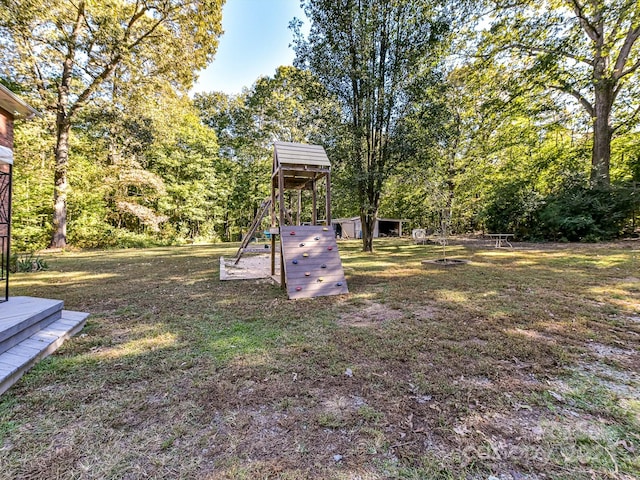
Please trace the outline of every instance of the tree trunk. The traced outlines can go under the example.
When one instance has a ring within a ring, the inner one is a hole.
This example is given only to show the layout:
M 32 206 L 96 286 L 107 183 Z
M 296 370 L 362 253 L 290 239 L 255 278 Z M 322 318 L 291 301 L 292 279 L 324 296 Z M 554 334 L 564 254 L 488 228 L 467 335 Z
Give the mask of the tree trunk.
M 361 210 L 361 214 L 360 216 L 361 220 L 362 230 L 363 252 L 373 252 L 373 238 L 376 220 L 377 216 L 376 212 Z
M 57 123 L 57 140 L 55 152 L 56 165 L 54 175 L 54 199 L 53 224 L 53 230 L 50 248 L 66 248 L 67 220 L 67 192 L 68 186 L 67 173 L 69 146 L 70 122 L 63 113 L 59 113 Z
M 223 241 L 227 241 L 227 242 L 231 241 L 230 230 L 229 210 L 228 208 L 229 202 L 227 199 L 227 206 L 225 209 L 223 224 L 223 233 L 222 235 Z
M 593 139 L 592 162 L 590 180 L 591 188 L 605 188 L 610 186 L 610 169 L 611 147 L 612 132 L 611 119 L 611 113 L 613 101 L 613 89 L 606 80 L 600 80 L 595 86 L 595 99 L 593 125 Z
M 55 152 L 54 193 L 53 230 L 50 248 L 66 248 L 67 220 L 67 194 L 68 184 L 67 175 L 69 152 L 69 138 L 71 126 L 71 118 L 74 110 L 80 100 L 76 100 L 76 106 L 70 107 L 69 97 L 73 71 L 75 63 L 76 43 L 79 33 L 83 27 L 85 15 L 85 0 L 79 0 L 77 8 L 77 17 L 67 45 L 67 50 L 63 65 L 62 73 L 58 87 L 56 129 L 57 135 Z M 87 89 L 84 93 L 88 96 L 91 89 Z

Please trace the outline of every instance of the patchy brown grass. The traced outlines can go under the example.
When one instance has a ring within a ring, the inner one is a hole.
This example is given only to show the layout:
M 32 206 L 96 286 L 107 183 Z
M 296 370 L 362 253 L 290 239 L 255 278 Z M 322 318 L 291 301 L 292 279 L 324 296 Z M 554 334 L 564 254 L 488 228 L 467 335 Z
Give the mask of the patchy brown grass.
M 340 246 L 351 293 L 347 296 L 289 301 L 280 289 L 261 281 L 219 282 L 219 256 L 233 254 L 237 245 L 224 245 L 47 254 L 50 271 L 12 276 L 12 294 L 64 299 L 67 308 L 92 312 L 86 329 L 0 398 L 0 478 L 285 478 L 381 479 L 386 478 L 487 478 L 490 474 L 501 479 L 582 478 L 630 479 L 640 477 L 640 351 L 640 245 L 632 242 L 603 245 L 533 245 L 497 250 L 472 243 L 449 248 L 450 256 L 471 259 L 471 264 L 453 269 L 423 270 L 419 261 L 439 257 L 439 248 L 389 240 L 379 242 L 375 254 L 362 254 L 356 242 L 344 242 Z

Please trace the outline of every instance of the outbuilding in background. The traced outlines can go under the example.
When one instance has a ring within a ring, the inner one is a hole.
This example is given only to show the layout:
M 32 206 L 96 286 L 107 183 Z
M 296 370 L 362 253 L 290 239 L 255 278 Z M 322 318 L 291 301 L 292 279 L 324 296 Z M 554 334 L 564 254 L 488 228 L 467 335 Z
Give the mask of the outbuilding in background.
M 353 217 L 351 218 L 340 218 L 332 220 L 332 224 L 336 232 L 338 237 L 345 239 L 354 239 L 362 237 L 362 225 L 360 217 Z M 373 238 L 388 237 L 400 237 L 403 235 L 402 224 L 408 222 L 408 220 L 383 218 L 378 218 L 374 226 Z

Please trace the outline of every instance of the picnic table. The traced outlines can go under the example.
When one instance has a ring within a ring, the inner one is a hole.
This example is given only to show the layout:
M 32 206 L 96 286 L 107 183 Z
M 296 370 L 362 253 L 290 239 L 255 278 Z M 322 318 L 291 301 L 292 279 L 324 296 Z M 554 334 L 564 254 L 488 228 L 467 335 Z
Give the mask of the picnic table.
M 514 236 L 514 234 L 502 233 L 497 233 L 495 234 L 487 234 L 487 236 L 495 240 L 495 248 L 499 248 L 503 247 L 503 243 L 505 243 L 511 248 L 513 248 L 512 244 L 509 242 L 509 238 Z

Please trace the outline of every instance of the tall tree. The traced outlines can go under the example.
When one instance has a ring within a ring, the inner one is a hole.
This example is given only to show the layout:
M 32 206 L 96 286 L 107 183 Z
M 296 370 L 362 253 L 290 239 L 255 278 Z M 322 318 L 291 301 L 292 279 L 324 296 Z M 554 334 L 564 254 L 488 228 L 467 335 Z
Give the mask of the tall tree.
M 254 112 L 249 106 L 252 90 L 245 89 L 241 95 L 229 96 L 220 92 L 195 95 L 194 102 L 199 111 L 201 121 L 215 132 L 218 138 L 220 149 L 220 161 L 228 167 L 228 181 L 226 185 L 226 200 L 224 206 L 222 229 L 219 235 L 226 240 L 231 240 L 241 234 L 241 229 L 250 223 L 261 201 L 268 195 L 271 148 L 267 137 L 261 129 L 266 119 L 258 112 Z
M 310 69 L 340 102 L 347 134 L 343 137 L 345 170 L 353 180 L 353 187 L 357 195 L 362 223 L 363 251 L 373 251 L 373 232 L 385 181 L 404 156 L 399 139 L 400 125 L 413 99 L 414 88 L 434 66 L 433 57 L 437 47 L 448 31 L 448 23 L 443 21 L 434 2 L 422 0 L 304 0 L 302 4 L 311 24 L 309 36 L 305 39 L 300 32 L 300 24 L 294 24 L 297 66 Z
M 40 94 L 42 107 L 55 112 L 56 147 L 55 156 L 53 232 L 50 247 L 62 247 L 66 245 L 69 150 L 69 137 L 74 119 L 81 108 L 93 98 L 102 94 L 117 70 L 120 81 L 137 82 L 149 78 L 161 78 L 178 88 L 189 89 L 198 70 L 204 68 L 213 56 L 221 30 L 221 11 L 224 0 L 79 0 L 75 2 L 68 0 L 37 1 L 19 0 L 3 0 L 0 6 L 0 46 L 8 55 L 7 62 L 2 65 L 2 74 L 32 88 Z
M 247 99 L 247 108 L 251 111 L 255 126 L 270 148 L 273 141 L 284 141 L 310 143 L 324 136 L 328 124 L 339 119 L 336 115 L 338 110 L 336 105 L 328 95 L 323 85 L 319 83 L 311 72 L 291 66 L 279 66 L 273 77 L 260 77 L 254 84 Z
M 593 143 L 590 180 L 593 187 L 609 187 L 610 180 L 611 139 L 619 130 L 634 127 L 640 118 L 640 6 L 637 0 L 558 0 L 543 2 L 528 0 L 509 2 L 498 1 L 492 2 L 497 7 L 490 17 L 491 23 L 486 33 L 485 42 L 492 54 L 514 60 L 516 69 L 525 69 L 532 79 L 550 89 L 572 96 L 588 115 L 592 122 Z

